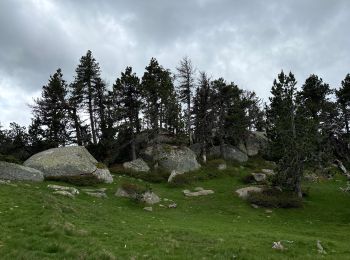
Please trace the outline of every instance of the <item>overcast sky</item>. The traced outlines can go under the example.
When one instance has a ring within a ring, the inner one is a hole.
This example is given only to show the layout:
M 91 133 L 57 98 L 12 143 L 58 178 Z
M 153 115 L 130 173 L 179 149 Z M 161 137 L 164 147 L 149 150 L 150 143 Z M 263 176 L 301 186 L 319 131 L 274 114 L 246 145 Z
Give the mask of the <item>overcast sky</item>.
M 233 81 L 242 88 L 256 91 L 258 95 L 266 101 L 274 78 L 282 70 L 291 71 L 295 74 L 300 86 L 311 73 L 317 74 L 333 87 L 339 87 L 341 81 L 350 70 L 350 1 L 346 0 L 222 0 L 178 0 L 174 1 L 156 0 L 101 1 L 75 0 L 0 0 L 0 121 L 3 126 L 8 127 L 9 122 L 15 121 L 23 125 L 29 125 L 31 116 L 28 104 L 40 94 L 41 89 L 58 67 L 62 68 L 65 79 L 69 82 L 73 79 L 75 69 L 81 56 L 90 48 L 102 69 L 102 77 L 111 85 L 126 66 L 132 66 L 140 78 L 151 57 L 156 57 L 161 65 L 173 71 L 183 56 L 189 56 L 198 69 L 206 72 L 214 78 L 223 77 L 228 81 Z

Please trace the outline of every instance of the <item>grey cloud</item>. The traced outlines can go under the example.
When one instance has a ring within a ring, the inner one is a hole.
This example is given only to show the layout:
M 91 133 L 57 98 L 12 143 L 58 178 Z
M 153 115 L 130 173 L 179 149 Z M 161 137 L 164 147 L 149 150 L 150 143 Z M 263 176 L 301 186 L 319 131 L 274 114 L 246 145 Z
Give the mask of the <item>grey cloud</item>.
M 115 1 L 23 0 L 2 0 L 0 6 L 0 108 L 5 113 L 1 113 L 0 120 L 4 125 L 13 120 L 26 125 L 30 122 L 30 111 L 26 104 L 32 97 L 38 94 L 50 75 L 60 66 L 67 81 L 71 81 L 80 58 L 88 49 L 92 50 L 95 57 L 100 63 L 104 77 L 109 83 L 113 83 L 115 79 L 127 65 L 131 65 L 140 77 L 151 56 L 157 57 L 162 65 L 173 70 L 182 56 L 189 55 L 198 69 L 206 71 L 215 78 L 221 76 L 230 81 L 234 81 L 243 88 L 254 90 L 266 101 L 273 80 L 281 69 L 294 71 L 300 86 L 309 74 L 317 73 L 334 87 L 339 86 L 340 82 L 350 70 L 350 38 L 347 33 L 350 22 L 350 2 L 346 0 L 331 1 L 327 0 L 269 0 L 265 1 L 255 0 L 212 0 L 174 1 L 152 0 Z M 4 101 L 5 97 L 14 96 L 14 91 L 22 93 L 12 105 Z

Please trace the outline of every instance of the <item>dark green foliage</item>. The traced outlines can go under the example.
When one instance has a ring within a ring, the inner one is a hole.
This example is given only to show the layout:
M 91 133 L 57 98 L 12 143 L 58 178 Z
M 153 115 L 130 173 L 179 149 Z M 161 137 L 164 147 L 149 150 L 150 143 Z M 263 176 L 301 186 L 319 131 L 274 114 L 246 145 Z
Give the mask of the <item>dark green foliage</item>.
M 164 128 L 172 132 L 177 133 L 181 131 L 182 126 L 181 113 L 180 115 L 181 110 L 174 87 L 170 71 L 165 69 L 159 65 L 158 61 L 154 58 L 152 58 L 142 78 L 142 96 L 145 102 L 144 103 L 143 111 L 145 116 L 146 123 L 151 130 L 155 133 L 158 133 L 159 129 Z
M 90 128 L 92 136 L 92 142 L 97 145 L 98 137 L 98 129 L 96 129 L 97 122 L 95 122 L 96 114 L 98 110 L 100 114 L 102 109 L 101 104 L 102 104 L 98 99 L 98 98 L 103 90 L 100 88 L 104 88 L 104 84 L 101 84 L 100 73 L 100 68 L 94 57 L 93 58 L 92 53 L 89 49 L 84 57 L 83 55 L 80 60 L 80 63 L 76 69 L 75 84 L 72 85 L 73 89 L 74 96 L 75 102 L 79 104 L 83 108 L 85 108 L 89 115 L 90 123 Z
M 67 115 L 67 86 L 60 68 L 50 77 L 48 84 L 42 88 L 41 98 L 35 99 L 35 104 L 32 108 L 34 117 L 30 131 L 31 136 L 34 146 L 40 146 L 44 142 L 46 147 L 54 147 L 63 146 L 69 142 L 69 135 L 66 126 L 68 124 Z
M 66 176 L 55 176 L 45 177 L 45 180 L 49 181 L 53 181 L 64 182 L 79 186 L 95 186 L 104 182 L 100 180 L 95 176 L 91 174 L 92 175 L 86 175 Z
M 283 192 L 273 189 L 269 189 L 271 190 L 267 190 L 260 193 L 256 192 L 253 192 L 249 193 L 249 195 L 247 199 L 250 203 L 263 207 L 270 208 L 299 208 L 303 206 L 302 201 L 302 199 L 298 197 L 295 193 L 291 192 Z
M 241 179 L 244 184 L 251 184 L 256 182 L 254 176 L 251 174 L 247 174 L 249 175 L 245 175 L 241 178 L 243 179 Z

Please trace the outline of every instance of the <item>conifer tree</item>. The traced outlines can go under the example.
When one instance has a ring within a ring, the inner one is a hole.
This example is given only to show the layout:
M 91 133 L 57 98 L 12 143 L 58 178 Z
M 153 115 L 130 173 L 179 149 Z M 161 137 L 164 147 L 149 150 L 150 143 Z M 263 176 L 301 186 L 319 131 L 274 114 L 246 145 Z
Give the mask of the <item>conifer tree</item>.
M 198 85 L 194 99 L 193 106 L 193 110 L 195 131 L 194 132 L 196 141 L 201 144 L 201 153 L 203 163 L 206 163 L 207 157 L 207 146 L 211 141 L 213 125 L 214 117 L 214 109 L 212 105 L 213 101 L 213 92 L 211 88 L 210 80 L 205 72 L 200 72 L 199 75 Z
M 184 57 L 180 62 L 179 66 L 177 68 L 177 76 L 179 83 L 179 97 L 182 102 L 186 104 L 186 130 L 189 137 L 189 144 L 191 145 L 193 141 L 192 139 L 191 126 L 191 114 L 192 92 L 195 85 L 195 70 L 190 59 L 188 57 Z
M 47 143 L 52 147 L 57 147 L 61 145 L 65 145 L 68 139 L 68 135 L 66 131 L 67 117 L 66 101 L 67 91 L 67 85 L 64 79 L 60 68 L 51 76 L 47 85 L 43 86 L 41 98 L 36 99 L 33 108 L 33 113 L 35 118 L 38 118 L 36 124 L 39 119 L 41 124 L 44 128 L 44 138 Z
M 337 100 L 340 105 L 342 114 L 343 122 L 344 122 L 347 136 L 349 137 L 350 131 L 349 127 L 350 111 L 350 74 L 347 74 L 345 78 L 341 83 L 341 85 L 340 89 L 336 92 Z
M 72 86 L 78 89 L 74 92 L 79 93 L 79 94 L 84 105 L 89 115 L 91 132 L 92 136 L 93 144 L 97 144 L 97 139 L 98 135 L 97 131 L 96 126 L 95 104 L 96 94 L 99 90 L 98 89 L 102 87 L 100 77 L 100 68 L 94 57 L 93 58 L 92 53 L 89 49 L 86 55 L 81 57 L 80 62 L 76 70 L 75 84 Z
M 133 72 L 131 67 L 127 67 L 124 72 L 121 73 L 121 77 L 117 79 L 113 87 L 113 92 L 114 100 L 117 104 L 119 113 L 119 119 L 125 122 L 127 128 L 130 132 L 131 138 L 131 155 L 133 160 L 137 159 L 136 154 L 136 149 L 135 142 L 136 134 L 139 133 L 141 127 L 140 122 L 139 116 L 141 104 L 140 99 L 140 81 L 138 77 Z

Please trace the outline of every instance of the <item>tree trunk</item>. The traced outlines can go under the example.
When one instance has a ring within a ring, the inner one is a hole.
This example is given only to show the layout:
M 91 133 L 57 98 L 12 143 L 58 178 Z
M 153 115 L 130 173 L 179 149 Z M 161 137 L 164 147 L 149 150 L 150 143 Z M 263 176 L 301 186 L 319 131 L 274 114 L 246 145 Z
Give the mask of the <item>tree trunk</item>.
M 187 130 L 189 137 L 189 145 L 192 145 L 193 143 L 191 129 L 191 115 L 190 98 L 188 98 L 187 103 Z
M 136 152 L 135 137 L 133 130 L 133 128 L 131 128 L 132 134 L 131 146 L 131 150 L 132 160 L 136 160 L 137 159 Z
M 220 157 L 223 159 L 225 159 L 224 145 L 224 141 L 222 136 L 220 136 Z
M 74 126 L 76 131 L 76 135 L 77 143 L 79 146 L 83 145 L 81 134 L 79 121 L 78 120 L 77 111 L 76 113 L 76 108 L 73 108 L 72 111 L 73 120 L 74 122 Z
M 97 140 L 96 135 L 95 126 L 93 112 L 92 98 L 91 91 L 91 87 L 89 87 L 88 105 L 90 120 L 91 130 L 93 139 L 93 143 L 96 144 L 97 144 Z
M 202 151 L 201 151 L 203 163 L 205 164 L 207 161 L 206 147 L 206 143 L 205 140 L 202 144 Z
M 345 106 L 343 106 L 344 119 L 346 128 L 346 132 L 348 135 L 350 131 L 349 128 L 348 116 L 347 111 Z

